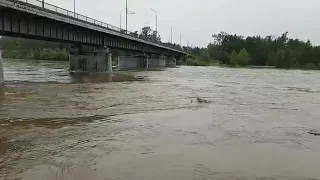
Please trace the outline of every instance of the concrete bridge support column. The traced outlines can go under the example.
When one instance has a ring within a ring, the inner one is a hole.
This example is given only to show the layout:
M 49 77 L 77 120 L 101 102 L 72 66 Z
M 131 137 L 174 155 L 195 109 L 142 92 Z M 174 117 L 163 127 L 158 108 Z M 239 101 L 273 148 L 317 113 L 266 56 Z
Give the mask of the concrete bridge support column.
M 70 72 L 105 72 L 106 70 L 106 59 L 107 49 L 103 47 L 99 48 L 89 47 L 77 47 L 79 48 L 74 48 L 70 51 L 69 60 L 70 66 L 69 68 Z M 111 64 L 111 69 L 112 67 L 112 62 Z
M 173 57 L 170 57 L 166 59 L 166 67 L 176 67 L 176 59 L 173 55 Z
M 149 57 L 147 55 L 145 58 L 146 64 L 145 69 L 149 69 Z
M 2 57 L 2 53 L 0 49 L 0 86 L 4 85 L 4 76 L 3 69 L 3 65 L 2 61 L 3 61 Z
M 149 68 L 153 68 L 155 69 L 162 68 L 166 67 L 166 62 L 165 57 L 161 55 L 162 56 L 156 57 L 150 57 L 149 60 Z
M 131 70 L 148 69 L 149 67 L 149 60 L 146 56 L 142 55 L 137 55 L 139 56 L 118 56 L 118 69 L 121 70 Z
M 107 72 L 112 72 L 112 53 L 109 52 L 108 55 L 107 69 Z
M 160 55 L 159 62 L 159 66 L 162 67 L 166 67 L 166 62 L 165 57 L 163 54 L 161 57 Z

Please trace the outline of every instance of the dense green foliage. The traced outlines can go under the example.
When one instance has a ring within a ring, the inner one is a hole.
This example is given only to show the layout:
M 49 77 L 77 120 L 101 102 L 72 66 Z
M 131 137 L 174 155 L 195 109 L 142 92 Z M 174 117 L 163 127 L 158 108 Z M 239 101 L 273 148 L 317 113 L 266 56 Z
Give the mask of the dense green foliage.
M 26 59 L 45 60 L 51 60 L 64 61 L 68 60 L 68 54 L 66 50 L 66 49 L 68 45 L 67 44 L 63 44 L 43 41 L 39 41 L 24 39 L 12 38 L 6 37 L 2 37 L 0 40 L 0 49 L 1 49 L 3 53 L 2 54 L 4 58 Z
M 161 38 L 160 35 L 158 35 L 157 31 L 154 31 L 150 28 L 152 27 L 147 26 L 145 28 L 144 26 L 141 30 L 141 32 L 138 36 L 138 34 L 136 31 L 135 33 L 138 37 L 152 42 L 161 42 Z
M 68 54 L 66 50 L 67 49 L 51 49 L 45 48 L 43 49 L 32 49 L 8 50 L 3 50 L 3 54 L 2 54 L 4 58 L 24 59 L 44 60 L 66 61 L 68 60 Z
M 275 66 L 278 68 L 295 68 L 318 69 L 320 68 L 320 46 L 313 46 L 309 41 L 305 42 L 298 39 L 290 39 L 287 37 L 288 33 L 284 33 L 279 37 L 270 36 L 264 37 L 256 36 L 243 38 L 243 36 L 226 34 L 228 33 L 221 32 L 221 33 L 213 35 L 214 41 L 205 48 L 201 48 L 181 47 L 186 51 L 193 55 L 193 62 L 199 62 L 203 65 L 210 65 L 218 62 L 221 64 L 226 64 L 232 66 L 245 66 L 249 65 L 262 66 Z

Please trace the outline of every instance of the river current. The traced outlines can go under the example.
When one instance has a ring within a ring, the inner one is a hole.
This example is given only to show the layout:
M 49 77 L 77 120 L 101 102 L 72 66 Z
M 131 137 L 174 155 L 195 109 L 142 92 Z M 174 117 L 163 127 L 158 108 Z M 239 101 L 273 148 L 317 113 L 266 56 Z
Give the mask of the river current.
M 112 75 L 103 74 L 89 75 L 69 75 L 67 62 L 4 60 L 4 68 L 6 85 L 0 92 L 0 179 L 21 179 L 32 180 L 36 179 L 115 180 L 181 180 L 190 179 L 194 180 L 231 179 L 295 179 L 299 180 L 320 179 L 320 137 L 307 133 L 320 130 L 320 72 L 316 71 L 207 67 L 185 67 L 171 68 L 159 71 L 116 72 Z M 197 104 L 196 95 L 212 103 Z

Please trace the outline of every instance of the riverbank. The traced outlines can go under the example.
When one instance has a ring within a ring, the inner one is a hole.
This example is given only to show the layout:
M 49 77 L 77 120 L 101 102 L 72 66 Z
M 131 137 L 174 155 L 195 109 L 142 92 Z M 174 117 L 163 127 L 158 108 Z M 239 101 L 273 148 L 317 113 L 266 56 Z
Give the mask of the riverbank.
M 205 66 L 203 67 L 210 66 L 215 66 L 233 68 L 256 68 L 275 69 L 288 69 L 307 70 L 320 70 L 320 66 L 310 63 L 306 64 L 303 66 L 297 66 L 289 68 L 281 68 L 274 65 L 275 66 L 271 66 L 265 65 L 266 66 L 249 65 L 243 66 L 237 65 L 221 64 L 220 62 L 216 61 L 205 61 L 193 59 L 187 59 L 185 64 L 183 65 L 190 66 Z

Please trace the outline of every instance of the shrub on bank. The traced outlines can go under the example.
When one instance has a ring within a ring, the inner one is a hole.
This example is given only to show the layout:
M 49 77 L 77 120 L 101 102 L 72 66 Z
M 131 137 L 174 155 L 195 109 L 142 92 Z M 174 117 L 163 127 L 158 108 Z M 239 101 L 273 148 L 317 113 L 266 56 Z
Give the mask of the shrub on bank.
M 65 61 L 69 60 L 68 59 L 68 54 L 66 50 L 67 49 L 52 49 L 47 48 L 43 49 L 35 49 L 29 50 L 25 49 L 13 50 L 3 50 L 3 56 L 4 58 L 21 59 L 25 59 L 44 60 Z
M 187 58 L 186 61 L 186 65 L 191 66 L 212 66 L 220 64 L 217 62 L 219 61 L 215 61 L 210 59 L 204 58 L 200 56 L 196 56 L 198 57 L 191 58 Z
M 313 63 L 308 63 L 304 65 L 303 68 L 303 69 L 307 69 L 312 70 L 319 69 L 320 66 L 317 66 Z

